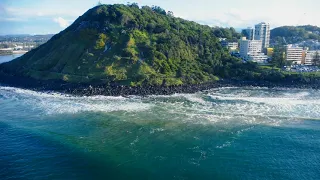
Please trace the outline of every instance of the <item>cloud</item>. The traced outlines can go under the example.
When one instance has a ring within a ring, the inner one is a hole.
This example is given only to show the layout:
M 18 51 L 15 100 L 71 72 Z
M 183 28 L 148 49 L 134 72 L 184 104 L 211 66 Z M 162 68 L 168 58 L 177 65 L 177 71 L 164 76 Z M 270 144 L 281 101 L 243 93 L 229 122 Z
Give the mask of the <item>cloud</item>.
M 65 28 L 69 26 L 69 22 L 61 17 L 57 17 L 59 18 L 54 18 L 53 21 L 57 23 L 58 23 L 61 28 Z

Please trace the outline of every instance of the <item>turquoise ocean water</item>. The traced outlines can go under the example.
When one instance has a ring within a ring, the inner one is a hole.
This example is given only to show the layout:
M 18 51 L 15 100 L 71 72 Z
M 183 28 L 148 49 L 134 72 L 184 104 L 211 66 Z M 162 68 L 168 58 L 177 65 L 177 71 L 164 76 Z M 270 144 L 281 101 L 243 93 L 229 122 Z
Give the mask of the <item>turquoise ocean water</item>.
M 42 93 L 16 88 L 0 86 L 0 179 L 298 179 L 320 179 L 320 91 L 308 89 L 226 88 L 213 89 L 208 91 L 191 94 L 177 94 L 169 96 L 127 97 L 107 97 L 103 96 L 83 97 L 77 97 L 53 93 Z

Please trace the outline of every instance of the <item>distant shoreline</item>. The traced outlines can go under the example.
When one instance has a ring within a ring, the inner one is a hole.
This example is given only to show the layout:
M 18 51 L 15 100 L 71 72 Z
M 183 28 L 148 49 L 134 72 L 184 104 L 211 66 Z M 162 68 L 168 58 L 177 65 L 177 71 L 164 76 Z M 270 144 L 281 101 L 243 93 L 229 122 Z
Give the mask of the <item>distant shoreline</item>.
M 21 50 L 22 51 L 13 51 L 12 55 L 13 54 L 24 54 L 28 52 L 29 51 L 25 51 Z
M 14 51 L 7 53 L 0 53 L 0 56 L 15 55 L 18 54 L 24 54 L 28 52 L 29 51 L 18 50 L 20 51 Z

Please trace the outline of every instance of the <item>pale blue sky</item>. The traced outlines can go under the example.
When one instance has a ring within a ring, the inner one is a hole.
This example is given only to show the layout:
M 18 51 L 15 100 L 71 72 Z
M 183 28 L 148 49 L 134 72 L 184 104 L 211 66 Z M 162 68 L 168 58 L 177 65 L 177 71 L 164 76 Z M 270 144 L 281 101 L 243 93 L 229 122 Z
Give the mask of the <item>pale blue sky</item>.
M 140 5 L 157 5 L 167 10 L 173 11 L 176 16 L 212 26 L 216 26 L 242 28 L 264 21 L 270 23 L 272 27 L 276 27 L 284 25 L 301 25 L 310 24 L 320 26 L 320 12 L 318 9 L 320 6 L 320 0 L 157 0 L 137 0 L 132 2 L 136 2 Z M 0 0 L 0 34 L 38 34 L 57 33 L 62 30 L 71 23 L 79 16 L 89 9 L 97 4 L 99 0 Z M 107 4 L 122 3 L 126 4 L 129 0 L 101 0 L 101 3 Z

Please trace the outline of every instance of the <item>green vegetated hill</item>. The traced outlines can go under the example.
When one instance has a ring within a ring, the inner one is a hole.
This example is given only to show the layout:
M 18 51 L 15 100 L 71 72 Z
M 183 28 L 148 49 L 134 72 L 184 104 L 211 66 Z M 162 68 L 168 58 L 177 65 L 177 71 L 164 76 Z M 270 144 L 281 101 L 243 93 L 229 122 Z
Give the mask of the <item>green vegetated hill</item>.
M 40 47 L 9 63 L 2 65 L 2 69 L 38 79 L 60 79 L 71 82 L 108 82 L 113 81 L 127 85 L 140 85 L 144 83 L 155 85 L 177 85 L 185 83 L 198 83 L 218 80 L 219 69 L 227 59 L 235 61 L 240 61 L 232 57 L 220 45 L 218 39 L 213 33 L 215 29 L 189 21 L 173 17 L 172 13 L 168 13 L 159 7 L 150 7 L 146 6 L 139 8 L 136 4 L 131 5 L 103 5 L 92 8 L 76 20 L 73 24 Z M 227 36 L 231 38 L 230 32 Z
M 276 28 L 271 30 L 271 40 L 276 43 L 281 44 L 285 44 L 283 37 L 284 37 L 288 44 L 292 44 L 301 42 L 302 41 L 311 40 L 309 39 L 315 40 L 319 40 L 320 42 L 320 28 L 316 26 L 306 25 L 304 26 L 284 26 Z
M 223 37 L 230 40 L 238 38 L 233 28 L 213 28 L 193 22 L 174 17 L 171 12 L 167 12 L 159 7 L 151 7 L 145 6 L 141 8 L 135 4 L 129 5 L 100 5 L 89 10 L 66 29 L 53 37 L 46 43 L 15 60 L 0 65 L 0 73 L 11 74 L 42 80 L 60 80 L 72 83 L 106 84 L 113 83 L 132 86 L 149 85 L 170 85 L 193 84 L 217 81 L 219 78 L 245 80 L 255 80 L 280 81 L 284 79 L 289 81 L 296 80 L 304 80 L 305 77 L 297 74 L 289 75 L 274 69 L 260 67 L 255 63 L 243 63 L 240 59 L 230 56 L 229 52 L 221 47 L 218 37 Z

